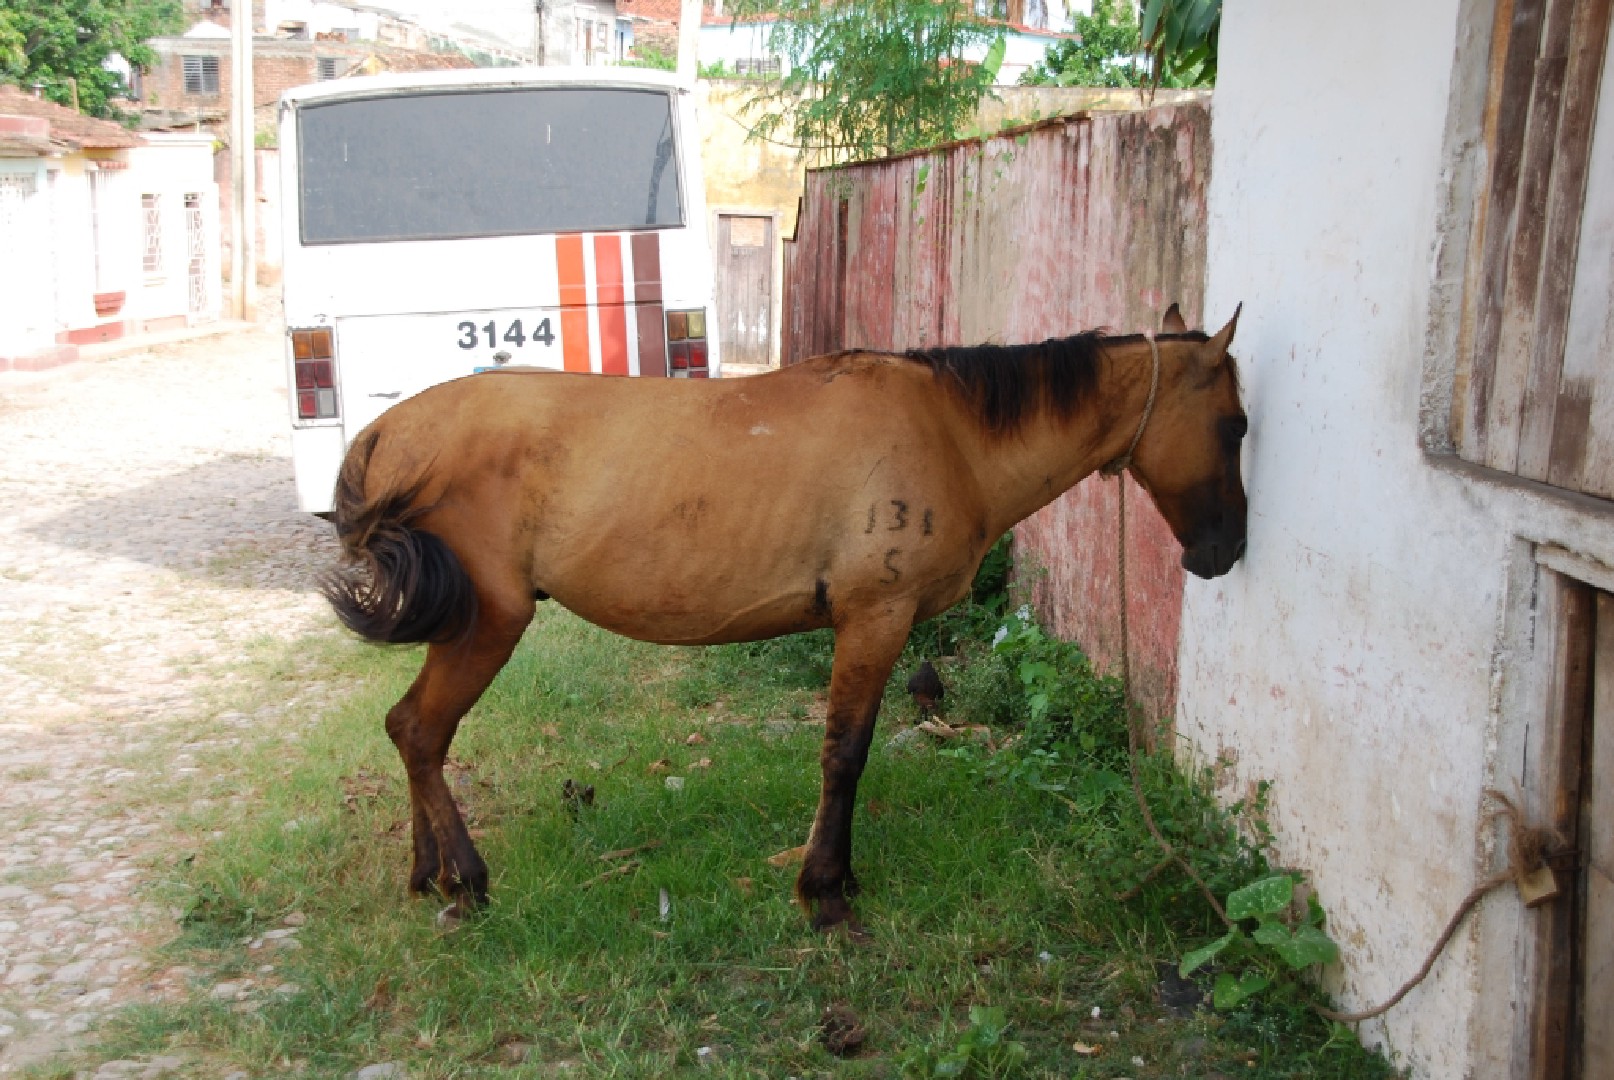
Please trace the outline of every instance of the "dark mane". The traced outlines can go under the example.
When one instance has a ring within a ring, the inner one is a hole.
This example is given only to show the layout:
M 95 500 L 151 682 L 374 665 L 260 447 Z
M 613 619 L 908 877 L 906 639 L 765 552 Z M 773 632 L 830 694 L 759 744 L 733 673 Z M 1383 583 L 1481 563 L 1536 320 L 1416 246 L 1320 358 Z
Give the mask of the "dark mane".
M 1142 335 L 1108 336 L 1098 329 L 1063 338 L 1051 338 L 1040 343 L 1007 346 L 985 345 L 908 350 L 901 354 L 905 359 L 929 366 L 938 380 L 951 380 L 958 392 L 976 409 L 983 425 L 996 434 L 1011 434 L 1030 414 L 1043 407 L 1067 418 L 1092 394 L 1097 384 L 1098 364 L 1106 345 L 1135 343 L 1146 340 Z M 1204 333 L 1192 332 L 1183 334 L 1157 335 L 1157 340 L 1209 340 Z
M 902 354 L 908 360 L 929 365 L 938 381 L 951 381 L 957 390 L 977 411 L 983 425 L 996 434 L 1011 434 L 1030 413 L 1045 407 L 1067 417 L 1092 393 L 1097 383 L 1098 361 L 1105 336 L 1098 331 L 1090 331 L 1070 337 L 1052 339 L 1036 344 L 1002 346 L 988 345 L 909 350 Z

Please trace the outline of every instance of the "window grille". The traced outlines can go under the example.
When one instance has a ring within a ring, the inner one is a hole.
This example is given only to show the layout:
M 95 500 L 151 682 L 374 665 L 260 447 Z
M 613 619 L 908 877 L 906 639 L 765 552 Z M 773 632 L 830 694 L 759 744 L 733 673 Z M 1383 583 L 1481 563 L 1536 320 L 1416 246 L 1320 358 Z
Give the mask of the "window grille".
M 744 58 L 735 60 L 735 74 L 742 76 L 778 76 L 781 72 L 781 60 L 775 56 L 770 58 Z
M 159 194 L 146 193 L 141 195 L 143 227 L 143 270 L 148 275 L 157 275 L 162 272 L 163 264 L 161 199 Z
M 182 57 L 184 92 L 188 94 L 217 94 L 220 90 L 219 67 L 219 58 L 215 56 L 203 56 L 187 55 Z
M 111 204 L 115 173 L 99 169 L 89 174 L 92 247 L 94 256 L 94 272 L 96 292 L 109 290 L 112 276 L 111 271 L 115 263 L 113 248 L 117 242 L 116 229 L 110 218 L 109 211 Z
M 209 302 L 207 275 L 205 221 L 201 193 L 185 193 L 184 200 L 187 238 L 188 284 L 188 308 L 191 313 L 196 314 L 206 310 Z
M 339 76 L 339 59 L 335 57 L 317 57 L 316 62 L 316 77 L 318 81 L 325 81 L 334 79 Z

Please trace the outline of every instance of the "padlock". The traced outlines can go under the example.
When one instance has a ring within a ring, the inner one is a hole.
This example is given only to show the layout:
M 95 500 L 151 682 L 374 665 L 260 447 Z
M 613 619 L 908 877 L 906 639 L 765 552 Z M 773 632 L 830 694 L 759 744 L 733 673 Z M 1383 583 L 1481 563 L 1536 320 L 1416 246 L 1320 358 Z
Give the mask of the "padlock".
M 1556 876 L 1552 868 L 1546 865 L 1542 865 L 1518 881 L 1518 887 L 1521 898 L 1526 906 L 1532 908 L 1537 907 L 1557 897 L 1560 891 Z

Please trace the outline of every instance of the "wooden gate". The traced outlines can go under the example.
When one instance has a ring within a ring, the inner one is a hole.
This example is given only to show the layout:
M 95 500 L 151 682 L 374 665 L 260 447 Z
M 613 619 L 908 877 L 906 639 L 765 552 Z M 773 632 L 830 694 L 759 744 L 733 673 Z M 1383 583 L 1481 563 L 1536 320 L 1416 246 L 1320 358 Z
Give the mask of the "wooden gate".
M 774 245 L 774 222 L 771 217 L 719 214 L 717 234 L 717 299 L 720 350 L 723 363 L 766 366 L 772 362 L 772 269 Z

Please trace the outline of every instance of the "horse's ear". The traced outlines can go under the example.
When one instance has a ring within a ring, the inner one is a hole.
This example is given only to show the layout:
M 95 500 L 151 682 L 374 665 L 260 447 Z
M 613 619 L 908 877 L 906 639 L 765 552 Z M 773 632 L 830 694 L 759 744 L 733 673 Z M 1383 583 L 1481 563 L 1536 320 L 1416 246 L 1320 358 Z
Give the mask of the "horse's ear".
M 1219 365 L 1225 358 L 1235 332 L 1237 323 L 1242 309 L 1242 303 L 1240 303 L 1228 323 L 1201 347 L 1200 356 L 1203 362 L 1210 366 Z
M 1162 322 L 1162 332 L 1170 334 L 1180 334 L 1188 332 L 1188 328 L 1180 312 L 1178 304 L 1174 301 L 1164 314 Z

